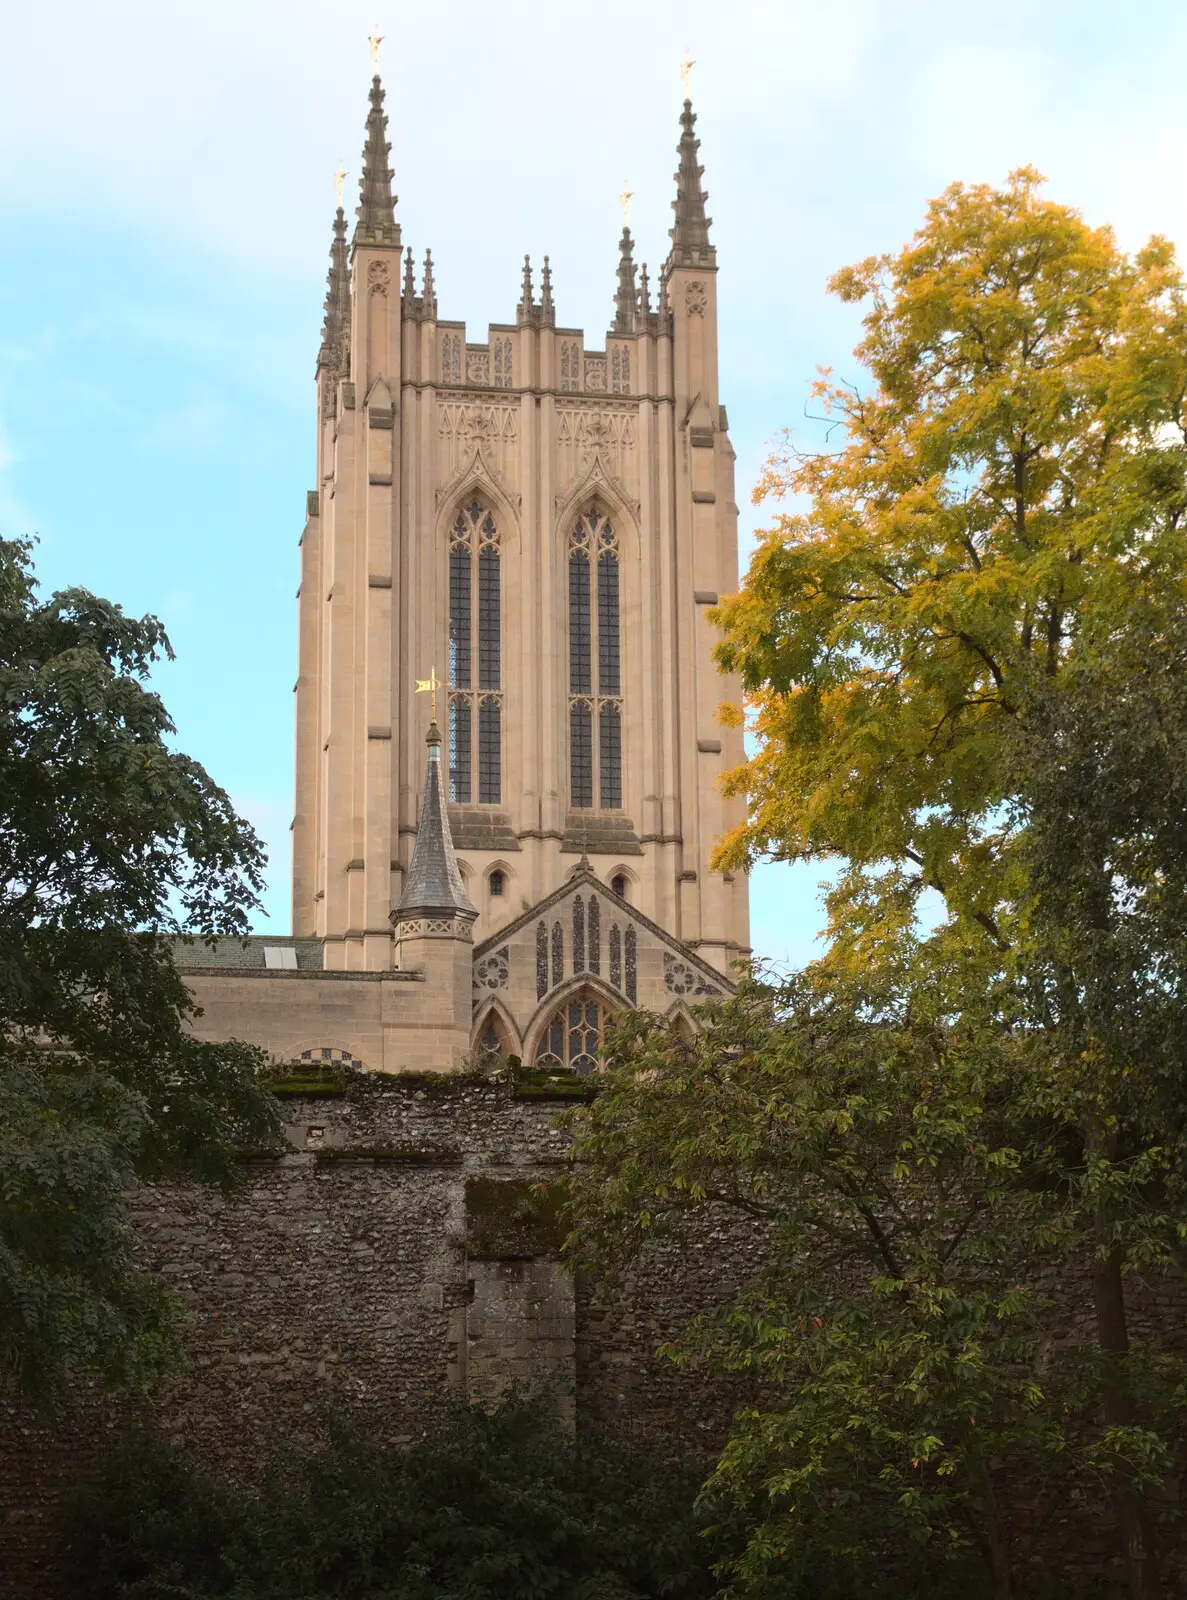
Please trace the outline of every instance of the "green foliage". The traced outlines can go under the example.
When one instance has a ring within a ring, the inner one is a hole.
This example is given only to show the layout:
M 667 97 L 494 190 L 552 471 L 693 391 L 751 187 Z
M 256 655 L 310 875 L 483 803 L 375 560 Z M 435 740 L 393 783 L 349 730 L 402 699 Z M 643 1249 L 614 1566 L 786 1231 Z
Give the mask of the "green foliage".
M 701 1036 L 686 1042 L 657 1020 L 630 1019 L 631 1040 L 593 1105 L 568 1117 L 575 1134 L 571 1256 L 601 1277 L 611 1276 L 655 1238 L 687 1239 L 715 1218 L 742 1222 L 763 1245 L 758 1266 L 733 1297 L 692 1325 L 667 1353 L 675 1360 L 748 1377 L 761 1397 L 741 1407 L 707 1492 L 730 1502 L 748 1530 L 744 1550 L 727 1568 L 738 1595 L 767 1595 L 776 1574 L 811 1572 L 823 1559 L 855 1580 L 873 1560 L 889 1572 L 913 1564 L 932 1570 L 981 1550 L 988 1568 L 1007 1560 L 1000 1495 L 1019 1472 L 1057 1471 L 1073 1444 L 1063 1419 L 1072 1376 L 1041 1356 L 1048 1310 L 1042 1269 L 1063 1241 L 1060 1215 L 1047 1204 L 1046 1181 L 1059 1156 L 1043 1133 L 1014 1123 L 1011 1110 L 1024 1071 L 998 1033 L 969 1017 L 954 1026 L 940 993 L 878 994 L 870 984 L 845 988 L 814 971 L 776 991 L 752 981 L 713 1011 Z
M 837 952 L 859 957 L 911 912 L 925 887 L 939 890 L 966 946 L 996 945 L 1013 891 L 1011 834 L 999 809 L 1011 794 L 1006 743 L 1036 677 L 1058 677 L 1083 633 L 1112 634 L 1140 599 L 1182 593 L 1187 501 L 1187 302 L 1171 247 L 1156 239 L 1132 260 L 1119 251 L 1111 234 L 1041 196 L 1037 174 L 1021 170 L 1003 190 L 956 184 L 931 204 L 924 226 L 898 255 L 869 260 L 835 276 L 835 293 L 870 305 L 858 354 L 873 378 L 868 393 L 821 378 L 816 393 L 836 421 L 840 448 L 809 456 L 789 450 L 772 461 L 755 497 L 798 497 L 805 509 L 780 515 L 758 547 L 742 592 L 719 607 L 721 665 L 743 676 L 760 742 L 756 754 L 730 781 L 751 796 L 749 820 L 720 850 L 721 865 L 741 864 L 764 852 L 785 858 L 839 855 L 850 864 L 833 906 Z
M 904 250 L 838 273 L 834 292 L 868 307 L 858 354 L 873 380 L 867 392 L 822 377 L 815 393 L 835 419 L 836 447 L 812 456 L 788 450 L 772 460 L 756 497 L 799 499 L 762 538 L 741 593 L 719 606 L 721 665 L 743 676 L 758 737 L 756 753 L 727 783 L 750 796 L 747 822 L 719 847 L 719 867 L 757 858 L 841 857 L 845 868 L 829 900 L 831 945 L 810 982 L 854 998 L 849 1025 L 860 1038 L 871 1012 L 913 1030 L 920 1006 L 991 1047 L 1008 1071 L 995 1093 L 995 1123 L 975 1100 L 968 1129 L 1022 1163 L 1004 1187 L 1035 1201 L 1015 1226 L 1036 1261 L 1048 1251 L 1091 1303 L 1096 1339 L 1067 1404 L 1059 1449 L 1099 1485 L 1110 1484 L 1132 1600 L 1158 1592 L 1152 1498 L 1173 1464 L 1179 1378 L 1157 1325 L 1132 1338 L 1129 1283 L 1135 1271 L 1182 1279 L 1187 1236 L 1184 958 L 1187 953 L 1187 720 L 1182 686 L 1187 650 L 1187 298 L 1171 246 L 1159 238 L 1129 258 L 1110 234 L 1041 196 L 1038 174 L 1023 169 L 1003 189 L 955 184 L 931 204 L 925 223 Z M 898 1388 L 896 1349 L 869 1327 L 856 1342 L 873 1340 L 888 1393 Z M 928 938 L 916 926 L 925 890 L 942 898 L 943 918 Z M 832 1399 L 844 1395 L 848 1360 L 825 1363 Z M 881 1097 L 873 1066 L 854 1080 L 875 1105 Z M 884 1150 L 876 1164 L 903 1183 L 903 1164 Z M 787 1327 L 795 1306 L 771 1313 L 772 1328 Z M 1022 1261 L 1016 1281 L 1033 1286 L 1034 1261 Z M 937 1435 L 950 1441 L 959 1407 Z
M 666 1464 L 607 1440 L 570 1437 L 544 1407 L 514 1395 L 496 1411 L 460 1407 L 445 1412 L 431 1433 L 410 1446 L 387 1446 L 341 1430 L 326 1451 L 274 1470 L 258 1499 L 249 1499 L 152 1441 L 132 1440 L 71 1513 L 77 1593 L 93 1600 L 164 1600 L 164 1596 L 250 1600 L 492 1600 L 627 1600 L 645 1596 L 690 1600 L 713 1593 L 706 1548 L 690 1511 L 696 1488 Z
M 255 1080 L 262 1058 L 245 1044 L 203 1045 L 185 1031 L 195 1008 L 175 969 L 168 937 L 186 927 L 196 935 L 241 935 L 261 882 L 262 851 L 254 834 L 199 765 L 170 746 L 173 724 L 145 681 L 153 662 L 170 648 L 160 624 L 150 617 L 138 621 L 80 589 L 37 602 L 28 546 L 0 540 L 0 1127 L 0 1381 L 37 1396 L 48 1395 L 67 1369 L 89 1369 L 112 1381 L 133 1381 L 157 1366 L 167 1346 L 171 1309 L 163 1294 L 134 1271 L 126 1193 L 135 1181 L 178 1176 L 227 1187 L 237 1174 L 232 1142 L 267 1143 L 279 1127 L 275 1104 Z
M 568 1190 L 562 1181 L 547 1184 L 521 1179 L 479 1176 L 466 1180 L 465 1205 L 467 1252 L 472 1258 L 512 1258 L 557 1254 L 564 1242 L 567 1230 L 560 1217 Z

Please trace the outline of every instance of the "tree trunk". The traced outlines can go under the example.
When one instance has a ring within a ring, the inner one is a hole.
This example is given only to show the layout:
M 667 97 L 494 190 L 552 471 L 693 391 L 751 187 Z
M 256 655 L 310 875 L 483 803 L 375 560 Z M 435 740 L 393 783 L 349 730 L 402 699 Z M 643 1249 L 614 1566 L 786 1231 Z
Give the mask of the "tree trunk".
M 1098 1198 L 1093 1203 L 1094 1252 L 1092 1278 L 1098 1345 L 1102 1358 L 1102 1389 L 1103 1415 L 1106 1426 L 1131 1427 L 1137 1418 L 1128 1375 L 1129 1345 L 1121 1253 L 1112 1239 L 1108 1203 Z M 1155 1600 L 1160 1593 L 1151 1523 L 1145 1499 L 1127 1462 L 1120 1462 L 1114 1499 L 1126 1567 L 1128 1600 Z M 1088 1149 L 1108 1160 L 1115 1159 L 1114 1141 L 1104 1133 L 1095 1117 L 1086 1131 Z
M 978 1448 L 970 1444 L 967 1453 L 971 1480 L 976 1484 L 979 1516 L 969 1516 L 975 1537 L 990 1573 L 992 1600 L 1010 1600 L 1013 1594 L 1011 1552 L 992 1481 Z

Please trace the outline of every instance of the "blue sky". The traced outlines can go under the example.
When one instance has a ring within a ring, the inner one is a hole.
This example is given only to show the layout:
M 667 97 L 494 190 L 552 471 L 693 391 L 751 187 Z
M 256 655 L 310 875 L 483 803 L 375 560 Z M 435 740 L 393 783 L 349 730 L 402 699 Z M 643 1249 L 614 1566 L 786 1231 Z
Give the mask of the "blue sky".
M 666 248 L 684 50 L 696 57 L 693 85 L 721 274 L 721 384 L 737 452 L 744 547 L 764 515 L 748 498 L 769 440 L 781 427 L 802 428 L 807 389 L 819 364 L 856 377 L 857 311 L 829 301 L 824 282 L 838 266 L 903 243 L 931 197 L 953 179 L 997 181 L 1025 162 L 1048 174 L 1050 192 L 1135 246 L 1153 231 L 1181 240 L 1187 215 L 1187 7 L 1179 0 L 1016 0 L 1006 9 L 952 0 L 604 1 L 596 7 L 439 0 L 435 7 L 269 0 L 8 4 L 0 24 L 0 532 L 39 535 L 43 585 L 80 583 L 165 621 L 179 658 L 157 675 L 185 748 L 203 760 L 264 834 L 272 853 L 267 927 L 286 931 L 298 531 L 314 464 L 313 362 L 318 340 L 335 166 L 341 158 L 356 182 L 369 67 L 365 38 L 379 19 L 404 241 L 433 251 L 442 315 L 467 319 L 474 336 L 513 314 L 523 253 L 551 254 L 559 317 L 594 334 L 610 320 L 622 180 L 629 179 L 639 254 L 656 269 Z M 754 944 L 766 956 L 797 963 L 812 954 L 821 866 L 758 868 L 753 883 Z

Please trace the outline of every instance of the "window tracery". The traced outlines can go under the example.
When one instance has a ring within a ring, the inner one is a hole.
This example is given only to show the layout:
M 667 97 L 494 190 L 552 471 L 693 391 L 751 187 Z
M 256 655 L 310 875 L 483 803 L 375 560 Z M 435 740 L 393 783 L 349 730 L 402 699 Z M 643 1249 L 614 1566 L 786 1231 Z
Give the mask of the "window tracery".
M 449 560 L 449 764 L 450 800 L 467 805 L 477 795 L 478 804 L 501 803 L 501 576 L 499 531 L 490 510 L 475 499 L 458 513 L 452 530 Z
M 622 807 L 622 763 L 619 548 L 612 522 L 594 506 L 576 520 L 569 537 L 569 670 L 570 776 L 571 806 L 591 809 L 596 804 L 604 810 Z
M 582 996 L 574 996 L 559 1007 L 546 1024 L 536 1049 L 534 1065 L 575 1072 L 579 1076 L 587 1076 L 596 1070 L 604 1056 L 606 1031 L 609 1015 L 598 1001 Z

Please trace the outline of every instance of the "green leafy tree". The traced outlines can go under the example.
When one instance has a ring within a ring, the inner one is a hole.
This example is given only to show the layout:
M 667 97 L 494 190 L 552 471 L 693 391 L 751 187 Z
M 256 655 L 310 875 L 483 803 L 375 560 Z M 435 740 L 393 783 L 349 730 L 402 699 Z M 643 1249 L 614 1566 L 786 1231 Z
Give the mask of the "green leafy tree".
M 136 1182 L 177 1176 L 228 1187 L 235 1179 L 232 1139 L 267 1140 L 277 1131 L 276 1106 L 257 1081 L 260 1053 L 244 1044 L 200 1044 L 186 1030 L 196 1009 L 174 966 L 170 934 L 239 935 L 257 902 L 263 859 L 258 839 L 200 765 L 171 747 L 172 722 L 146 681 L 152 664 L 170 648 L 161 626 L 75 588 L 38 600 L 28 545 L 0 540 L 0 1381 L 29 1395 L 48 1395 L 68 1370 L 90 1370 L 111 1381 L 133 1381 L 160 1364 L 169 1343 L 172 1308 L 163 1291 L 136 1269 L 127 1197 Z
M 903 251 L 839 273 L 832 286 L 844 300 L 869 303 L 859 355 L 873 379 L 868 392 L 822 378 L 816 392 L 842 432 L 837 450 L 804 456 L 789 449 L 772 462 L 758 494 L 801 499 L 762 539 L 741 594 L 719 607 L 721 664 L 744 677 L 759 750 L 728 782 L 751 797 L 748 821 L 719 847 L 718 866 L 742 866 L 760 855 L 841 858 L 845 869 L 829 901 L 831 945 L 824 962 L 839 981 L 869 970 L 910 990 L 924 971 L 959 974 L 956 1015 L 993 997 L 1000 1025 L 1027 1041 L 1029 1110 L 1063 1131 L 1066 1236 L 1083 1241 L 1101 1355 L 1100 1472 L 1112 1475 L 1133 1600 L 1157 1592 L 1149 1493 L 1167 1463 L 1166 1430 L 1140 1428 L 1126 1305 L 1126 1274 L 1138 1264 L 1174 1271 L 1182 1098 L 1174 1071 L 1183 947 L 1164 885 L 1179 882 L 1173 768 L 1185 759 L 1172 718 L 1138 720 L 1127 730 L 1126 676 L 1146 669 L 1133 651 L 1124 666 L 1116 646 L 1136 622 L 1152 644 L 1183 610 L 1187 519 L 1187 302 L 1171 246 L 1157 238 L 1131 259 L 1104 230 L 1042 197 L 1036 173 L 1019 171 L 1003 190 L 955 185 L 932 203 L 924 226 Z M 942 896 L 943 920 L 928 941 L 914 937 L 922 894 Z M 1099 799 L 1083 780 L 1095 760 L 1113 774 Z M 1060 742 L 1080 739 L 1084 759 L 1069 769 Z M 1097 720 L 1113 744 L 1083 745 Z M 1134 774 L 1144 766 L 1160 774 L 1138 794 Z
M 817 970 L 774 990 L 752 981 L 713 1011 L 699 1037 L 685 1042 L 658 1020 L 629 1020 L 595 1102 L 574 1112 L 573 1257 L 604 1280 L 658 1240 L 689 1242 L 708 1225 L 730 1219 L 758 1230 L 761 1265 L 732 1298 L 696 1322 L 668 1352 L 676 1360 L 752 1379 L 754 1397 L 738 1413 L 706 1494 L 730 1500 L 749 1532 L 743 1553 L 727 1567 L 735 1593 L 759 1596 L 826 1567 L 854 1578 L 981 1559 L 995 1596 L 1009 1596 L 1014 1566 L 1002 1494 L 1017 1477 L 1057 1468 L 1069 1442 L 1062 1418 L 1067 1381 L 1039 1373 L 1049 1309 L 1040 1270 L 1059 1246 L 1062 1218 L 1044 1193 L 1055 1156 L 1040 1132 L 1014 1124 L 1011 1107 L 1023 1069 L 994 1026 L 948 1020 L 946 994 L 880 992 L 870 985 L 840 987 Z
M 90 1600 L 227 1597 L 233 1600 L 538 1600 L 696 1600 L 713 1592 L 706 1547 L 691 1510 L 696 1486 L 666 1464 L 617 1440 L 566 1433 L 548 1409 L 524 1395 L 513 1395 L 494 1410 L 446 1405 L 422 1438 L 410 1446 L 390 1446 L 341 1428 L 326 1449 L 275 1469 L 252 1499 L 153 1441 L 131 1440 L 71 1512 L 76 1592 Z

